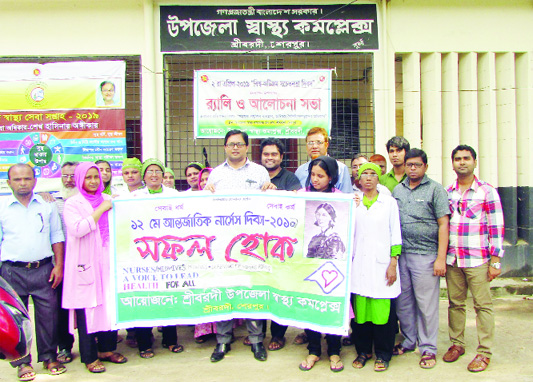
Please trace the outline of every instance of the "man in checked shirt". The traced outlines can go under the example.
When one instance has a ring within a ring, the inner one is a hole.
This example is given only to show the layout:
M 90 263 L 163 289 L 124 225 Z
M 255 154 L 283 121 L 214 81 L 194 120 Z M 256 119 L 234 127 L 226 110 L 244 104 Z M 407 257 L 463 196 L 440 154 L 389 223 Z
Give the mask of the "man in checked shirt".
M 452 152 L 452 164 L 458 179 L 447 189 L 451 212 L 449 233 L 450 237 L 447 258 L 446 280 L 448 288 L 449 306 L 448 310 L 449 324 L 449 335 L 452 345 L 443 357 L 444 362 L 454 362 L 465 353 L 464 331 L 466 318 L 465 302 L 468 288 L 473 296 L 478 336 L 477 354 L 467 367 L 470 372 L 479 372 L 485 370 L 490 362 L 495 323 L 489 283 L 501 273 L 500 260 L 503 255 L 504 220 L 501 202 L 497 191 L 486 182 L 478 180 L 474 173 L 477 164 L 475 149 L 466 145 L 459 145 Z

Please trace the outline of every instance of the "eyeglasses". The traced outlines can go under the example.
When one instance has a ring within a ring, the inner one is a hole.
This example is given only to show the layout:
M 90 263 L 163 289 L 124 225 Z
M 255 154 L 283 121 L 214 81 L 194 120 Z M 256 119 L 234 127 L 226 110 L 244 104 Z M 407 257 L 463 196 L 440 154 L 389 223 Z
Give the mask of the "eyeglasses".
M 70 175 L 66 174 L 61 176 L 63 177 L 61 178 L 66 179 L 74 179 L 74 174 Z
M 424 164 L 424 163 L 417 162 L 419 163 L 406 163 L 405 166 L 409 168 L 415 167 L 417 168 L 421 168 Z
M 240 149 L 241 148 L 245 146 L 246 146 L 246 144 L 241 142 L 236 142 L 238 143 L 230 143 L 226 144 L 226 147 L 230 148 L 234 148 L 236 147 Z
M 308 141 L 307 144 L 307 146 L 311 146 L 310 147 L 315 145 L 320 146 L 321 146 L 326 142 L 322 141 Z
M 164 173 L 160 170 L 148 170 L 145 172 L 149 175 L 161 175 Z
M 361 173 L 360 178 L 377 178 L 378 176 L 378 174 L 374 173 L 370 173 L 372 174 L 362 174 Z

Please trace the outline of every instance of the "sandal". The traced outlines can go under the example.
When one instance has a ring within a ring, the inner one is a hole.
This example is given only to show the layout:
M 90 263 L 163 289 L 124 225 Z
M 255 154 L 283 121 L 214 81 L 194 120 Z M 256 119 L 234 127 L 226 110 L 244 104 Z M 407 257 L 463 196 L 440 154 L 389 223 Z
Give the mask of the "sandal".
M 389 363 L 388 361 L 383 361 L 385 360 L 379 358 L 375 360 L 374 367 L 374 371 L 379 372 L 385 371 L 388 369 Z
M 421 359 L 419 363 L 420 367 L 424 369 L 430 369 L 436 366 L 436 355 L 432 353 L 425 351 L 422 355 Z
M 268 346 L 268 350 L 270 351 L 274 351 L 282 349 L 285 345 L 286 344 L 286 340 L 285 338 L 273 337 L 270 342 Z
M 103 357 L 99 357 L 99 360 L 113 363 L 118 364 L 122 364 L 127 362 L 127 358 L 121 354 L 117 352 L 113 352 L 111 355 Z
M 330 370 L 333 372 L 339 372 L 343 370 L 344 370 L 344 366 L 339 355 L 333 355 L 329 357 L 330 361 Z
M 307 333 L 303 332 L 299 334 L 295 337 L 295 338 L 293 342 L 294 344 L 299 345 L 305 344 L 308 343 L 308 339 L 306 334 Z
M 20 365 L 19 364 L 17 372 L 17 376 L 20 381 L 31 381 L 35 379 L 36 375 L 32 366 L 28 363 L 24 363 Z
M 490 358 L 486 357 L 481 354 L 477 354 L 475 358 L 471 361 L 467 368 L 469 372 L 480 372 L 485 370 L 488 366 L 490 362 Z
M 252 345 L 250 341 L 249 336 L 246 336 L 243 341 L 243 344 L 246 346 L 250 346 Z
M 413 352 L 414 350 L 415 349 L 410 349 L 404 348 L 402 344 L 400 342 L 393 347 L 393 355 L 402 355 L 408 352 Z
M 62 362 L 60 363 L 64 364 L 72 362 L 73 358 L 71 351 L 70 351 L 66 349 L 63 349 L 59 351 L 57 357 L 57 361 Z
M 312 354 L 309 354 L 305 360 L 299 365 L 299 369 L 303 371 L 308 371 L 312 369 L 316 362 L 318 362 L 320 359 L 321 358 L 317 356 Z
M 153 358 L 155 355 L 152 349 L 150 348 L 139 352 L 140 357 L 146 359 Z
M 65 373 L 67 370 L 65 366 L 60 362 L 56 361 L 43 361 L 43 367 L 46 368 L 51 375 L 59 375 Z
M 180 353 L 184 351 L 184 349 L 183 345 L 177 344 L 173 345 L 171 345 L 166 348 L 168 348 L 170 352 L 175 353 Z
M 361 353 L 363 354 L 359 354 L 355 360 L 353 361 L 352 366 L 357 369 L 362 369 L 365 365 L 368 360 L 372 358 L 372 354 L 367 354 Z
M 86 367 L 90 373 L 101 373 L 106 371 L 106 370 L 105 366 L 101 363 L 101 361 L 97 359 L 97 360 L 91 363 L 87 364 L 86 363 Z

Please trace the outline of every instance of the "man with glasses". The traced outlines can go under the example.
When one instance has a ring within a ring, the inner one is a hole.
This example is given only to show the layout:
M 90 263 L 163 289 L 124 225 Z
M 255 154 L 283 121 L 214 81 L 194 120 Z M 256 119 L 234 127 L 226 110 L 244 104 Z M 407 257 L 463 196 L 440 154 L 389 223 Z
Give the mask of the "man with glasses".
M 448 242 L 449 205 L 446 191 L 440 184 L 428 178 L 426 174 L 428 166 L 426 153 L 419 149 L 410 149 L 405 156 L 405 168 L 408 176 L 393 190 L 393 196 L 397 200 L 400 212 L 402 239 L 402 251 L 399 261 L 401 292 L 395 303 L 402 333 L 405 339 L 394 347 L 394 354 L 399 355 L 415 350 L 417 343 L 422 356 L 419 364 L 421 368 L 430 369 L 436 365 L 437 341 L 439 325 L 439 301 L 440 279 L 446 272 L 446 257 Z
M 205 189 L 212 191 L 239 190 L 258 190 L 277 189 L 271 182 L 269 174 L 265 167 L 251 162 L 247 157 L 249 142 L 247 133 L 239 130 L 231 130 L 225 135 L 224 142 L 225 152 L 227 158 L 225 162 L 213 169 L 209 176 Z M 230 343 L 232 339 L 233 319 L 216 322 L 217 336 L 217 344 L 210 358 L 211 362 L 217 362 L 223 359 L 231 349 Z M 266 361 L 267 353 L 263 343 L 264 336 L 263 329 L 265 320 L 251 319 L 245 320 L 254 357 L 260 361 Z
M 328 155 L 327 151 L 329 143 L 327 131 L 323 128 L 319 127 L 313 127 L 308 132 L 306 138 L 306 148 L 308 156 L 312 160 L 322 156 Z M 335 186 L 335 188 L 345 193 L 352 193 L 353 191 L 350 178 L 350 173 L 347 166 L 343 163 L 337 160 L 339 170 L 338 173 L 338 180 Z M 299 180 L 302 187 L 306 187 L 306 181 L 309 173 L 308 168 L 311 161 L 309 161 L 299 166 L 295 173 Z
M 466 316 L 466 303 L 467 292 L 469 289 L 475 301 L 476 321 L 478 340 L 477 354 L 467 367 L 470 372 L 480 372 L 486 369 L 490 361 L 495 324 L 492 300 L 490 290 L 490 282 L 501 273 L 500 259 L 504 254 L 503 246 L 504 232 L 504 217 L 501 202 L 497 191 L 488 183 L 478 180 L 474 173 L 477 163 L 475 149 L 466 145 L 458 145 L 451 154 L 453 168 L 458 179 L 447 189 L 451 212 L 450 225 L 450 243 L 446 260 L 447 266 L 446 278 L 449 302 L 448 315 L 449 335 L 452 345 L 442 358 L 446 362 L 453 362 L 466 352 L 464 336 Z

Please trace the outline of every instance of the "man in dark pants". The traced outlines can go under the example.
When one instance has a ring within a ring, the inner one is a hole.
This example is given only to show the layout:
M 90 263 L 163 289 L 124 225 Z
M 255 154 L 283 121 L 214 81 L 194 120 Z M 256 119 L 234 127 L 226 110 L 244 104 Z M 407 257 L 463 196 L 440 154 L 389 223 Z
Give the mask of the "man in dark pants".
M 33 168 L 26 164 L 15 164 L 8 171 L 8 184 L 14 195 L 5 198 L 0 205 L 0 248 L 2 264 L 0 275 L 13 287 L 27 307 L 29 297 L 32 297 L 35 313 L 35 333 L 37 342 L 38 360 L 53 375 L 65 373 L 66 369 L 57 359 L 57 335 L 58 303 L 56 289 L 63 279 L 64 236 L 62 231 L 60 218 L 55 204 L 47 203 L 40 196 L 33 193 L 36 182 Z M 17 367 L 19 379 L 28 381 L 35 379 L 35 373 L 31 365 L 31 354 L 11 363 L 13 367 Z M 55 259 L 54 265 L 51 258 Z
M 261 163 L 268 171 L 272 183 L 276 186 L 278 190 L 282 190 L 291 191 L 301 189 L 301 184 L 297 177 L 291 172 L 281 167 L 285 151 L 285 147 L 282 141 L 277 138 L 267 138 L 262 141 L 260 145 Z M 268 350 L 273 351 L 278 350 L 284 347 L 286 342 L 285 336 L 288 326 L 279 324 L 272 320 L 271 323 L 271 341 L 268 346 Z
M 263 167 L 250 161 L 247 157 L 249 146 L 248 134 L 239 130 L 231 130 L 226 135 L 224 141 L 225 152 L 227 158 L 225 162 L 213 169 L 210 175 L 205 189 L 213 192 L 217 191 L 246 190 L 264 190 L 277 188 L 271 182 L 267 170 Z M 211 362 L 219 362 L 231 350 L 232 326 L 233 320 L 224 320 L 216 323 L 217 333 L 217 344 L 210 358 Z M 263 320 L 251 319 L 245 319 L 254 358 L 260 361 L 266 361 L 267 353 L 263 343 L 264 336 L 263 329 L 264 324 Z

